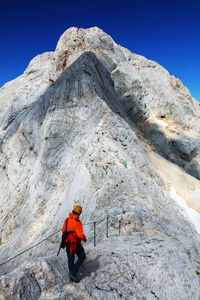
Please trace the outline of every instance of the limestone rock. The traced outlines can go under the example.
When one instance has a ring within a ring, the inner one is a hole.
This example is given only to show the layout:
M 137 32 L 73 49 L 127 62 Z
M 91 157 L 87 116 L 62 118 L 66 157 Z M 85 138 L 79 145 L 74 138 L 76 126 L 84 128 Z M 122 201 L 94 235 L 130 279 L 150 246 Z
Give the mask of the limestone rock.
M 0 299 L 18 299 L 28 299 L 32 300 L 41 299 L 41 300 L 50 299 L 91 299 L 89 295 L 85 290 L 84 286 L 80 285 L 79 288 L 70 284 L 68 278 L 68 274 L 67 269 L 65 266 L 65 261 L 62 257 L 58 259 L 54 257 L 48 257 L 44 259 L 38 259 L 34 261 L 28 263 L 24 263 L 22 267 L 17 269 L 8 275 L 1 277 L 0 282 Z
M 82 217 L 88 239 L 87 248 L 88 259 L 82 272 L 82 279 L 78 291 L 69 284 L 66 257 L 55 257 L 61 234 L 57 234 L 0 268 L 1 297 L 17 299 L 124 299 L 199 299 L 199 291 L 200 245 L 199 241 L 200 223 L 199 184 L 200 172 L 199 118 L 200 114 L 199 102 L 192 98 L 186 87 L 157 63 L 135 54 L 116 44 L 111 37 L 96 27 L 88 29 L 79 29 L 72 27 L 60 37 L 55 52 L 43 53 L 32 60 L 23 75 L 1 87 L 0 94 L 0 198 L 1 210 L 0 257 L 2 262 L 37 243 L 59 229 L 74 204 L 79 203 L 84 207 Z M 97 248 L 93 249 L 93 224 L 87 224 L 97 221 Z M 106 219 L 109 215 L 109 229 L 110 239 L 105 238 Z M 119 220 L 121 220 L 121 237 L 118 237 Z
M 68 280 L 68 273 L 66 267 L 66 258 L 62 255 L 59 259 L 54 256 L 38 259 L 36 261 L 25 263 L 19 268 L 7 275 L 1 276 L 0 283 L 2 299 L 39 299 L 43 300 L 48 299 L 108 299 L 177 299 L 199 299 L 199 279 L 194 268 L 192 268 L 188 256 L 184 251 L 180 250 L 178 242 L 166 236 L 144 236 L 136 234 L 130 236 L 112 237 L 101 242 L 96 249 L 87 249 L 87 259 L 81 270 L 80 283 L 76 284 L 70 284 Z

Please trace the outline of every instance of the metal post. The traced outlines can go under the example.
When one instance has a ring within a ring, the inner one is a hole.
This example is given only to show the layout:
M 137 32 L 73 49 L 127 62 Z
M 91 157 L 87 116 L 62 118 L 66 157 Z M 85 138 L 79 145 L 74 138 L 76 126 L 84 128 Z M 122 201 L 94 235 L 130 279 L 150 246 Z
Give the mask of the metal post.
M 107 225 L 106 236 L 108 239 L 108 216 L 107 219 Z
M 94 222 L 94 247 L 96 247 L 96 222 Z
M 119 220 L 119 234 L 120 236 L 121 224 L 121 220 Z

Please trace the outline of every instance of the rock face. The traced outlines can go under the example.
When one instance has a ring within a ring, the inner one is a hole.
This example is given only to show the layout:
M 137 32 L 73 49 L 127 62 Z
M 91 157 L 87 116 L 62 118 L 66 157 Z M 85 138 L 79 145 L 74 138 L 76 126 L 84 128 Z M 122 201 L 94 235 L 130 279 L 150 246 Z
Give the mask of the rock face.
M 107 299 L 198 299 L 199 280 L 187 254 L 179 248 L 178 242 L 167 237 L 153 236 L 143 236 L 137 233 L 132 236 L 112 237 L 101 242 L 96 249 L 91 249 L 87 248 L 88 258 L 81 270 L 82 281 L 78 284 L 70 284 L 68 280 L 68 274 L 66 266 L 66 259 L 63 255 L 58 258 L 54 256 L 38 259 L 33 262 L 26 262 L 22 266 L 11 273 L 1 277 L 0 283 L 2 299 L 28 299 L 32 300 L 39 299 L 45 300 L 54 299 Z
M 32 60 L 23 75 L 2 87 L 0 91 L 0 203 L 2 208 L 0 212 L 1 227 L 0 246 L 0 257 L 2 262 L 33 245 L 60 228 L 67 214 L 75 203 L 81 204 L 84 208 L 82 216 L 83 223 L 97 221 L 97 248 L 92 248 L 93 224 L 84 225 L 88 239 L 87 248 L 87 261 L 82 271 L 82 279 L 78 290 L 68 282 L 66 257 L 62 256 L 58 259 L 54 254 L 59 244 L 60 234 L 55 235 L 48 240 L 1 267 L 0 287 L 2 299 L 182 299 L 200 299 L 200 244 L 199 240 L 200 224 L 200 181 L 200 146 L 199 141 L 200 123 L 199 119 L 200 113 L 199 103 L 194 99 L 180 81 L 172 76 L 158 64 L 143 57 L 132 53 L 115 43 L 112 38 L 96 27 L 88 29 L 69 28 L 61 37 L 54 52 L 43 53 Z M 108 215 L 110 239 L 105 238 L 105 221 Z M 121 219 L 121 236 L 117 236 L 119 221 Z M 180 198 L 186 206 L 180 205 Z M 16 269 L 23 261 L 28 261 Z M 186 198 L 182 190 L 188 193 Z

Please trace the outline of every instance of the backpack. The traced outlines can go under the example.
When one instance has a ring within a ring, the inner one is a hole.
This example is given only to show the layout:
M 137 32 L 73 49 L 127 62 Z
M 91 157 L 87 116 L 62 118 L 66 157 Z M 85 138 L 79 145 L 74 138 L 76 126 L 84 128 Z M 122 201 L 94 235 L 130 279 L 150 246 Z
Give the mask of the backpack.
M 69 234 L 74 233 L 76 232 L 72 231 L 67 231 L 68 219 L 67 217 L 66 226 L 66 231 L 63 233 L 61 242 L 60 247 L 64 249 L 66 246 L 66 239 L 68 238 Z

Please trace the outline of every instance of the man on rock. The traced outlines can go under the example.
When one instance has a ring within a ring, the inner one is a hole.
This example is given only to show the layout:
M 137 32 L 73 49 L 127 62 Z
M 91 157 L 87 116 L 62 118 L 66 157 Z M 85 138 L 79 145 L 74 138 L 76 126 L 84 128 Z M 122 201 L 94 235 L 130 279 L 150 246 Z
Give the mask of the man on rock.
M 78 282 L 77 276 L 76 275 L 80 267 L 83 263 L 86 257 L 84 249 L 82 245 L 81 244 L 81 240 L 85 242 L 86 242 L 86 237 L 83 232 L 83 228 L 82 223 L 79 219 L 79 217 L 82 211 L 82 207 L 79 205 L 74 205 L 72 213 L 69 213 L 69 217 L 65 219 L 62 229 L 63 236 L 62 237 L 62 242 L 66 246 L 66 250 L 68 259 L 69 275 L 70 281 L 73 281 Z M 75 264 L 74 261 L 75 255 L 73 254 L 77 254 L 78 258 L 77 262 Z

